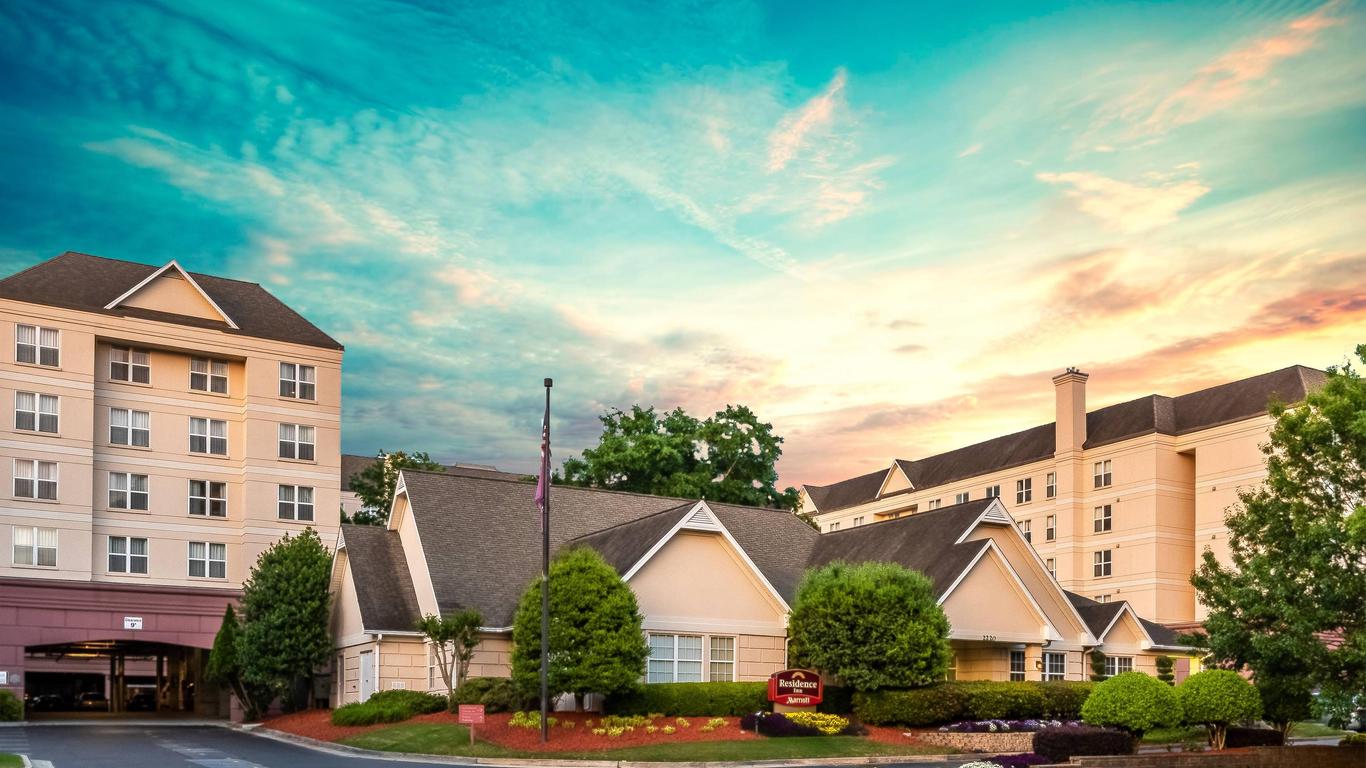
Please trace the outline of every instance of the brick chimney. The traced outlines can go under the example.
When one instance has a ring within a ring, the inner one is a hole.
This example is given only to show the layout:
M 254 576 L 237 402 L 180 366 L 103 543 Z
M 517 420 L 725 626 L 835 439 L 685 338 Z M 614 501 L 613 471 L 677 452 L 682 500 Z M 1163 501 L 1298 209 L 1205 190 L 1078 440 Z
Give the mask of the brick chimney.
M 1073 367 L 1069 367 L 1062 373 L 1052 378 L 1055 388 L 1056 412 L 1055 437 L 1055 455 L 1081 450 L 1087 438 L 1086 423 L 1086 382 L 1089 375 Z

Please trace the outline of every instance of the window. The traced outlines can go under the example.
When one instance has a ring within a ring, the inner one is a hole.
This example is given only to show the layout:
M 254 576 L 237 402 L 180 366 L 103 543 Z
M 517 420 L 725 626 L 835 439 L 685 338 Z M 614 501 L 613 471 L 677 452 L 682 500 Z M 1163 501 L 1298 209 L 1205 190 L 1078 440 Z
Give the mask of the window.
M 1056 578 L 1056 567 L 1054 558 L 1047 558 L 1045 561 L 1046 568 L 1052 577 Z
M 941 508 L 941 499 L 935 499 L 927 502 L 927 510 L 935 510 Z
M 278 515 L 280 519 L 307 521 L 312 521 L 314 513 L 314 491 L 313 487 L 286 485 L 279 485 L 278 490 Z
M 197 542 L 188 542 L 188 576 L 196 578 L 226 578 L 226 545 L 221 543 Z
M 702 682 L 702 636 L 664 634 L 650 634 L 649 639 L 650 652 L 647 667 L 647 683 L 688 682 Z
M 1111 460 L 1104 460 L 1094 464 L 1093 480 L 1095 488 L 1109 487 L 1112 483 Z
M 1093 577 L 1098 578 L 1112 576 L 1112 550 L 1107 550 L 1094 551 L 1093 556 Z
M 858 516 L 853 519 L 853 525 L 857 527 L 857 526 L 861 526 L 864 522 L 865 518 L 864 516 Z
M 278 456 L 281 458 L 313 461 L 315 453 L 315 428 L 311 426 L 291 424 L 278 424 Z
M 989 499 L 992 498 L 998 498 L 1000 495 L 1000 485 L 993 485 L 986 487 L 984 497 Z
M 1054 680 L 1065 680 L 1065 654 L 1057 652 L 1044 652 L 1044 667 L 1043 678 L 1045 681 Z
M 1045 537 L 1046 541 L 1054 541 L 1056 538 L 1056 515 L 1047 515 L 1045 522 Z
M 17 362 L 56 367 L 60 365 L 59 332 L 55 329 L 21 324 L 16 326 L 16 347 L 15 358 Z
M 16 459 L 14 462 L 13 489 L 15 497 L 48 500 L 57 500 L 57 488 L 58 470 L 56 462 Z
M 1095 596 L 1096 601 L 1103 604 L 1111 602 L 1112 596 L 1108 593 Z
M 148 412 L 117 408 L 110 408 L 109 442 L 114 445 L 121 445 L 137 447 L 150 447 L 150 416 Z
M 192 417 L 190 421 L 189 438 L 189 450 L 193 453 L 205 453 L 215 455 L 227 455 L 227 421 Z
M 280 396 L 308 400 L 316 400 L 315 376 L 315 367 L 288 363 L 280 363 Z
M 144 538 L 133 538 L 117 536 L 108 536 L 108 572 L 114 573 L 148 574 L 148 541 Z
M 1056 497 L 1056 472 L 1049 472 L 1046 476 L 1046 485 L 1045 490 L 1047 499 L 1052 499 Z
M 36 527 L 17 526 L 12 529 L 13 533 L 13 565 L 56 567 L 58 538 L 57 529 Z
M 1093 515 L 1093 527 L 1095 533 L 1108 532 L 1112 530 L 1112 505 L 1106 505 L 1095 507 Z
M 1021 520 L 1018 524 L 1020 530 L 1026 541 L 1032 543 L 1032 520 Z
M 109 508 L 114 509 L 127 509 L 144 511 L 148 509 L 148 476 L 144 475 L 116 472 L 109 472 Z
M 59 431 L 59 396 L 27 392 L 15 392 L 15 428 L 21 430 L 55 434 Z
M 1032 502 L 1032 478 L 1025 478 L 1017 481 L 1016 486 L 1016 504 L 1022 504 Z
M 837 521 L 829 524 L 828 532 L 834 532 L 840 530 L 840 523 Z
M 226 517 L 226 484 L 222 482 L 216 482 L 204 480 L 189 480 L 189 515 L 222 517 Z
M 956 653 L 951 653 L 951 654 L 945 677 L 946 681 L 955 681 L 957 676 L 957 667 L 958 669 Z
M 1009 653 L 1009 659 L 1010 681 L 1024 681 L 1026 669 L 1025 666 L 1025 652 L 1022 650 L 1011 650 Z
M 147 351 L 115 346 L 110 349 L 110 380 L 144 384 L 149 383 L 150 379 L 149 353 Z
M 192 358 L 190 372 L 190 388 L 194 390 L 226 395 L 228 391 L 228 365 L 225 361 L 205 358 Z
M 1105 676 L 1110 677 L 1126 672 L 1133 671 L 1133 657 L 1123 657 L 1107 656 L 1105 659 Z
M 735 681 L 735 637 L 711 636 L 709 640 L 709 681 Z
M 970 499 L 970 492 L 962 492 L 955 495 L 955 504 L 962 504 L 968 502 Z

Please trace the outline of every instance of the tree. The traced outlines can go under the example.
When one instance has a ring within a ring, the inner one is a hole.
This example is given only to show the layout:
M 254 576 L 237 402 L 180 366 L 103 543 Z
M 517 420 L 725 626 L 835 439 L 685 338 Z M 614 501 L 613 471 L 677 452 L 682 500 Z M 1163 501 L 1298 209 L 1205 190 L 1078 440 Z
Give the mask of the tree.
M 1175 676 L 1174 673 L 1174 661 L 1170 656 L 1162 655 L 1155 658 L 1155 663 L 1158 680 L 1169 685 L 1174 685 Z
M 223 621 L 214 641 L 205 669 L 205 676 L 208 681 L 229 687 L 241 706 L 246 720 L 251 721 L 258 719 L 269 703 L 272 697 L 269 691 L 258 685 L 249 684 L 244 680 L 239 650 L 239 640 L 241 626 L 232 605 L 227 604 Z
M 549 688 L 552 693 L 573 692 L 578 709 L 585 693 L 611 694 L 633 691 L 639 684 L 649 652 L 643 636 L 642 618 L 634 593 L 607 562 L 595 551 L 580 546 L 558 554 L 550 566 Z M 513 679 L 522 690 L 538 690 L 541 644 L 541 588 L 539 579 L 524 592 L 515 617 L 513 633 Z
M 1211 746 L 1216 750 L 1222 750 L 1225 744 L 1227 729 L 1230 724 L 1256 719 L 1261 716 L 1261 704 L 1257 689 L 1237 672 L 1220 669 L 1209 669 L 1190 676 L 1176 689 L 1185 721 L 1192 724 L 1202 724 L 1208 728 Z
M 702 421 L 677 408 L 660 416 L 654 409 L 633 405 L 628 413 L 614 409 L 602 415 L 603 432 L 596 447 L 585 449 L 581 458 L 569 458 L 564 464 L 562 482 L 573 485 L 687 498 L 701 498 L 733 504 L 776 507 L 796 511 L 799 493 L 791 487 L 778 491 L 775 464 L 781 456 L 783 438 L 773 434 L 771 423 L 761 422 L 749 407 L 731 405 Z
M 237 641 L 242 679 L 248 684 L 260 685 L 285 700 L 292 709 L 300 706 L 306 695 L 306 686 L 315 669 L 327 664 L 333 647 L 329 631 L 329 589 L 331 556 L 314 530 L 309 528 L 297 536 L 286 535 L 261 554 L 243 586 L 243 625 Z
M 445 616 L 427 614 L 418 623 L 418 628 L 435 647 L 439 669 L 448 692 L 448 709 L 454 711 L 456 707 L 455 689 L 457 684 L 467 679 L 468 668 L 479 640 L 478 630 L 483 624 L 482 615 L 475 609 L 461 611 Z
M 1089 655 L 1089 660 L 1091 669 L 1090 680 L 1096 682 L 1106 680 L 1106 656 L 1103 651 L 1094 648 Z
M 949 622 L 937 602 L 931 582 L 922 574 L 892 563 L 851 564 L 836 562 L 808 572 L 800 584 L 789 621 L 789 655 L 795 664 L 830 674 L 857 691 L 923 686 L 944 678 L 950 661 Z
M 1156 728 L 1177 726 L 1181 721 L 1180 701 L 1173 688 L 1141 672 L 1133 671 L 1119 674 L 1097 684 L 1082 706 L 1082 718 L 1087 724 L 1120 728 L 1139 738 L 1146 732 Z
M 1231 564 L 1226 566 L 1207 550 L 1192 582 L 1210 613 L 1205 623 L 1213 659 L 1235 668 L 1250 666 L 1257 677 L 1291 678 L 1300 675 L 1327 696 L 1360 694 L 1366 687 L 1366 384 L 1350 363 L 1329 369 L 1326 383 L 1297 407 L 1273 402 L 1269 410 L 1275 420 L 1265 452 L 1268 476 L 1261 486 L 1240 493 L 1240 502 L 1226 514 Z M 1366 344 L 1356 347 L 1357 356 L 1366 364 Z M 1325 637 L 1335 637 L 1341 642 L 1325 643 Z
M 1262 717 L 1287 737 L 1294 724 L 1312 717 L 1313 700 L 1311 687 L 1306 677 L 1302 675 L 1279 676 L 1266 674 L 1257 674 L 1255 682 L 1261 700 L 1263 712 Z
M 387 522 L 399 473 L 402 469 L 413 469 L 429 471 L 446 471 L 444 466 L 431 460 L 427 453 L 398 451 L 390 453 L 379 451 L 375 462 L 349 478 L 350 487 L 358 495 L 363 508 L 348 520 L 342 520 L 354 524 L 383 525 Z

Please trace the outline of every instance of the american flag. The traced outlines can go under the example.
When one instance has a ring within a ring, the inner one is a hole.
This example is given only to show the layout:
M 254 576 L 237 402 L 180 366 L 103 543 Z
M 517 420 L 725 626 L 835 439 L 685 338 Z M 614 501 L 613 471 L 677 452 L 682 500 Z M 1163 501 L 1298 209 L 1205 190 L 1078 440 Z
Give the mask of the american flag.
M 535 496 L 535 501 L 541 513 L 540 519 L 543 532 L 547 523 L 548 509 L 548 492 L 551 476 L 550 463 L 551 459 L 550 438 L 550 417 L 548 397 L 543 424 L 540 473 Z

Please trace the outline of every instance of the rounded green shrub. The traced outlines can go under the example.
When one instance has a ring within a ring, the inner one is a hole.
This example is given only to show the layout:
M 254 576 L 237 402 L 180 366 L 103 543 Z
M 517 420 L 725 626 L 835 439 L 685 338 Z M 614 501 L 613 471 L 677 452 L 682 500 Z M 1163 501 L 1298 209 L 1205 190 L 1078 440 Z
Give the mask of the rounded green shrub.
M 1216 749 L 1224 749 L 1228 725 L 1259 718 L 1262 711 L 1260 695 L 1255 687 L 1246 679 L 1237 673 L 1229 670 L 1211 669 L 1190 676 L 1176 689 L 1185 721 L 1191 724 L 1203 724 L 1209 729 L 1212 746 Z
M 373 693 L 368 702 L 378 705 L 385 705 L 392 704 L 409 709 L 414 714 L 428 714 L 443 711 L 447 706 L 447 701 L 445 697 L 414 690 L 400 689 L 392 689 Z
M 0 722 L 18 721 L 23 719 L 23 703 L 21 699 L 8 690 L 0 689 Z
M 523 690 L 510 678 L 474 677 L 466 680 L 455 689 L 454 704 L 482 704 L 489 713 L 516 711 L 531 708 L 535 703 L 536 696 L 529 694 Z
M 1081 712 L 1082 718 L 1087 724 L 1119 728 L 1137 736 L 1155 728 L 1176 726 L 1182 721 L 1180 702 L 1175 689 L 1141 672 L 1125 672 L 1098 683 L 1083 705 Z

